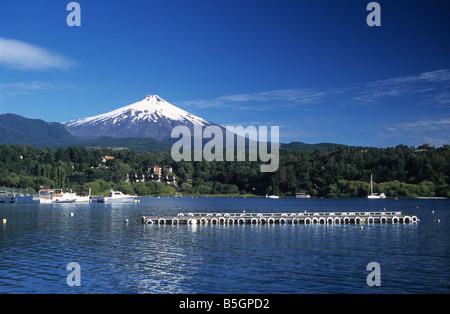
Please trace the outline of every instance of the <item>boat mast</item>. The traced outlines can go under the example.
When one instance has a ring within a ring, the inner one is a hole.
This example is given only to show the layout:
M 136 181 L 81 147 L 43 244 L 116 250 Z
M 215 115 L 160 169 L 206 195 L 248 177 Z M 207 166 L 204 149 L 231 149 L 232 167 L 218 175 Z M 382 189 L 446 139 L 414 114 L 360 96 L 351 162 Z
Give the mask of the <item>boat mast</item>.
M 275 190 L 275 180 L 273 175 L 272 179 L 273 187 L 272 195 L 276 195 Z
M 373 195 L 373 178 L 371 173 L 371 195 Z

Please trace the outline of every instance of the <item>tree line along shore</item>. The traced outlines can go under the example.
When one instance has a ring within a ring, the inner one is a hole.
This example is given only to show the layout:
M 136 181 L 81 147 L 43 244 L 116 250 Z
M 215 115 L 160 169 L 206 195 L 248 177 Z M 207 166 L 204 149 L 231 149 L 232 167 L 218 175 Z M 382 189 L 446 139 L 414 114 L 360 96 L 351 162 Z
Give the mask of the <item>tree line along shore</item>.
M 437 148 L 426 144 L 416 147 L 401 145 L 389 148 L 370 148 L 345 146 L 311 150 L 293 149 L 281 149 L 279 167 L 275 173 L 264 173 L 260 171 L 261 161 L 185 161 L 175 162 L 167 152 L 153 153 L 139 153 L 132 150 L 116 150 L 104 147 L 92 149 L 76 146 L 53 149 L 43 149 L 27 146 L 2 144 L 0 148 L 0 186 L 11 187 L 38 191 L 40 187 L 69 189 L 80 194 L 86 193 L 90 188 L 93 195 L 106 195 L 111 189 L 142 196 L 159 195 L 175 195 L 177 191 L 183 195 L 240 196 L 263 196 L 269 194 L 276 194 L 282 196 L 295 196 L 295 193 L 305 193 L 314 197 L 337 198 L 357 198 L 366 197 L 370 191 L 370 174 L 374 179 L 374 193 L 384 192 L 388 197 L 450 197 L 450 144 Z

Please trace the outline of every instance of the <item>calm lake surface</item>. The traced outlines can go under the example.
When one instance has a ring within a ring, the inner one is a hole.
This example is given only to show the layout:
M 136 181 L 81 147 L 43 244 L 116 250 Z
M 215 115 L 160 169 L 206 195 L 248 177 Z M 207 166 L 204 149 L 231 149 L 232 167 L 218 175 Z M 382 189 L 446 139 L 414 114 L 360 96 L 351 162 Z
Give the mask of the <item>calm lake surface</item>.
M 307 199 L 199 198 L 142 198 L 140 204 L 63 204 L 47 205 L 20 203 L 0 205 L 0 219 L 7 218 L 6 224 L 0 225 L 0 293 L 274 293 L 450 293 L 450 200 L 423 200 Z M 171 226 L 143 225 L 140 218 L 144 215 L 176 215 L 181 212 L 279 212 L 330 211 L 380 211 L 384 209 L 417 216 L 421 221 L 416 224 L 384 224 L 352 225 L 223 225 Z M 369 287 L 365 281 L 370 272 L 366 268 L 371 261 L 379 263 L 381 270 L 381 286 Z M 65 269 L 70 262 L 77 262 L 81 268 L 81 286 L 69 287 L 65 281 L 72 270 Z

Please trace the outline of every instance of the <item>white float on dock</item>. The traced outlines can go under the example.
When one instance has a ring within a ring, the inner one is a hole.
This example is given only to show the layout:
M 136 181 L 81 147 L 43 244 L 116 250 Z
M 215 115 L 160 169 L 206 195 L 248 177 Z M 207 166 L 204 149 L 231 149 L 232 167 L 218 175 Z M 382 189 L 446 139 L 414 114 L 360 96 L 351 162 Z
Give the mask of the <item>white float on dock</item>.
M 192 225 L 196 224 L 205 225 L 213 225 L 217 224 L 226 225 L 230 225 L 234 224 L 241 225 L 252 224 L 250 225 L 279 224 L 320 224 L 324 225 L 341 224 L 349 224 L 400 223 L 416 223 L 420 220 L 415 216 L 402 215 L 402 212 L 386 212 L 313 212 L 291 213 L 187 213 L 189 214 L 181 213 L 175 217 L 167 216 L 142 216 L 142 224 L 169 225 L 187 224 Z

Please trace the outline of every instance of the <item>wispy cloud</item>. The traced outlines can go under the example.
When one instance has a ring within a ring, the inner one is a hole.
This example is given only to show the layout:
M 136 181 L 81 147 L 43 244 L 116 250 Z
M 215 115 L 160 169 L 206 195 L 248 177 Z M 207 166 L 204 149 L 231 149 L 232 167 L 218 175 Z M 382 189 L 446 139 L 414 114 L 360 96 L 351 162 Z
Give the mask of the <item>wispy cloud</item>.
M 385 97 L 398 97 L 416 95 L 428 96 L 428 98 L 431 102 L 436 101 L 439 103 L 447 103 L 448 99 L 443 96 L 442 91 L 446 89 L 450 89 L 450 69 L 442 69 L 439 70 L 421 73 L 417 75 L 404 76 L 380 80 L 354 86 L 352 100 L 364 104 L 374 103 Z
M 30 82 L 4 83 L 0 84 L 0 92 L 1 90 L 0 96 L 4 97 L 8 96 L 12 96 L 29 94 L 29 92 L 46 90 L 55 88 L 53 84 L 48 82 L 32 81 Z
M 245 110 L 250 111 L 254 110 L 259 111 L 264 111 L 274 109 L 274 107 L 269 103 L 277 103 L 282 102 L 285 104 L 295 105 L 320 103 L 326 95 L 327 91 L 318 91 L 303 88 L 305 89 L 296 89 L 276 90 L 254 93 L 244 94 L 226 95 L 211 99 L 201 99 L 184 101 L 178 103 L 187 106 L 194 106 L 201 109 L 210 108 L 227 108 L 241 111 Z
M 417 121 L 407 122 L 401 122 L 393 124 L 385 128 L 388 130 L 394 132 L 400 130 L 409 132 L 434 131 L 440 131 L 438 132 L 444 131 L 450 135 L 450 118 L 444 118 L 442 119 L 433 120 L 427 119 L 422 119 Z
M 386 140 L 407 138 L 416 145 L 427 143 L 437 146 L 450 143 L 450 118 L 443 118 L 441 119 L 423 119 L 411 121 L 405 121 L 392 124 L 381 129 L 376 130 L 378 133 L 378 137 L 382 138 Z
M 56 83 L 45 81 L 23 81 L 25 82 L 4 83 L 0 83 L 0 99 L 10 98 L 16 96 L 28 95 L 35 92 L 51 90 L 72 89 L 82 90 L 78 87 L 70 84 Z
M 28 71 L 43 70 L 66 70 L 76 65 L 76 61 L 57 53 L 53 52 L 48 49 L 22 41 L 12 39 L 0 38 L 0 64 L 16 70 Z
M 371 139 L 381 140 L 378 145 L 401 143 L 409 143 L 420 144 L 426 141 L 437 146 L 450 142 L 450 116 L 448 110 L 450 106 L 450 69 L 442 69 L 413 75 L 401 76 L 368 82 L 361 82 L 345 86 L 337 86 L 330 88 L 304 88 L 264 91 L 255 93 L 226 95 L 210 99 L 201 99 L 177 102 L 181 106 L 190 106 L 194 109 L 206 109 L 219 118 L 242 121 L 260 121 L 258 125 L 280 125 L 280 136 L 286 139 L 312 141 L 319 139 L 326 141 L 332 140 L 336 141 L 345 136 L 347 140 L 364 136 L 366 142 L 358 144 L 368 145 Z M 242 126 L 250 124 L 243 122 Z
M 275 108 L 269 104 L 276 104 L 276 108 L 279 109 L 280 105 L 285 108 L 302 107 L 304 111 L 310 108 L 317 109 L 317 106 L 306 106 L 327 103 L 333 103 L 337 105 L 350 107 L 356 105 L 368 105 L 376 103 L 385 98 L 390 98 L 392 99 L 407 96 L 416 95 L 426 97 L 427 101 L 437 104 L 446 104 L 450 103 L 449 97 L 450 89 L 450 69 L 439 70 L 421 73 L 417 75 L 404 76 L 364 83 L 358 83 L 348 86 L 325 89 L 302 88 L 266 91 L 255 93 L 227 95 L 209 99 L 204 99 L 188 100 L 176 103 L 179 105 L 192 106 L 200 109 L 213 108 L 225 108 L 243 111 L 263 111 Z

